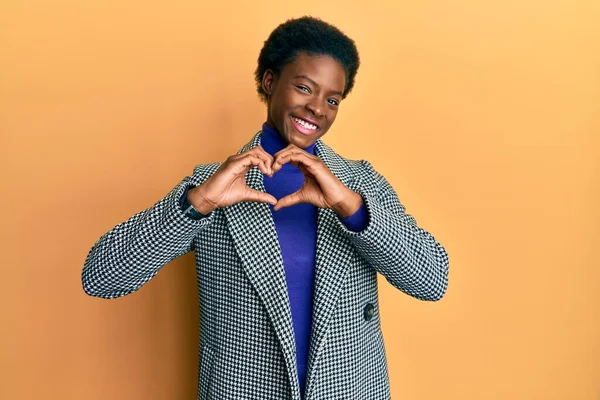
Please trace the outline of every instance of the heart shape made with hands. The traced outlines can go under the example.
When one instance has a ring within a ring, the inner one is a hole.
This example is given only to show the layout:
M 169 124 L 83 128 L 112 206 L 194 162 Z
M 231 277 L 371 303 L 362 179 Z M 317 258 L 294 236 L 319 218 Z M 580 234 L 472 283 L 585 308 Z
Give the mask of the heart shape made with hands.
M 362 205 L 362 197 L 347 187 L 338 179 L 318 156 L 311 154 L 296 146 L 290 145 L 273 155 L 271 165 L 264 164 L 269 172 L 268 176 L 273 177 L 287 162 L 301 170 L 304 176 L 304 182 L 300 189 L 278 200 L 274 207 L 276 211 L 282 208 L 302 203 L 309 203 L 321 208 L 327 208 L 332 209 L 342 216 L 352 215 Z
M 359 209 L 363 202 L 362 197 L 347 187 L 337 178 L 320 158 L 293 145 L 292 144 L 271 156 L 260 145 L 243 153 L 231 156 L 202 184 L 188 191 L 188 199 L 202 214 L 206 215 L 216 208 L 229 206 L 241 201 L 265 202 L 273 205 L 275 211 L 301 203 L 308 203 L 320 208 L 334 210 L 339 216 L 344 218 L 351 215 Z M 246 184 L 244 177 L 250 167 L 257 167 L 262 174 L 272 177 L 288 162 L 300 169 L 304 176 L 304 182 L 299 190 L 283 197 L 278 200 L 270 194 L 250 188 Z

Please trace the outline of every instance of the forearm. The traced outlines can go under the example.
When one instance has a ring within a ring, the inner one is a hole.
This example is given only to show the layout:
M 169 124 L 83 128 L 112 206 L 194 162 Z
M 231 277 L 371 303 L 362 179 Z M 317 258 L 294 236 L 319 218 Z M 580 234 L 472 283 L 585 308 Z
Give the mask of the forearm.
M 196 180 L 192 177 L 185 179 L 163 198 L 151 207 L 133 216 L 126 221 L 119 224 L 101 237 L 93 246 L 87 256 L 82 273 L 82 283 L 84 291 L 91 296 L 106 298 L 120 297 L 134 292 L 155 276 L 162 267 L 174 259 L 192 250 L 193 240 L 198 231 L 212 222 L 210 216 L 199 220 L 193 220 L 184 215 L 180 203 L 180 199 L 186 188 Z
M 366 224 L 360 231 L 352 230 L 338 218 L 339 225 L 360 254 L 371 266 L 385 277 L 393 286 L 414 297 L 423 300 L 441 300 L 447 289 L 449 264 L 447 251 L 431 234 L 418 226 L 414 218 L 405 212 L 405 207 L 401 204 L 395 191 L 386 179 L 374 169 L 370 163 L 363 160 L 362 163 L 364 175 L 357 190 L 367 211 Z
M 360 232 L 346 231 L 350 240 L 365 259 L 395 287 L 418 299 L 435 301 L 441 299 L 446 291 L 448 283 L 448 269 L 449 265 L 447 252 L 441 244 L 437 242 L 431 234 L 417 226 L 413 217 L 404 213 L 392 213 L 371 197 L 367 195 L 364 200 L 369 216 L 369 222 L 364 230 Z

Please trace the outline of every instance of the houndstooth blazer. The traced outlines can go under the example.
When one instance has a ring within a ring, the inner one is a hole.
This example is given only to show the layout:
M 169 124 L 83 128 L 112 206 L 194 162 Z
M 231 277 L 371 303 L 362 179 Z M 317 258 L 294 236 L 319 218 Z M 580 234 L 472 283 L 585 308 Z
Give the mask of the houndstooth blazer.
M 282 257 L 274 224 L 268 203 L 244 202 L 215 210 L 201 220 L 191 220 L 183 214 L 178 201 L 188 185 L 200 185 L 217 170 L 221 163 L 199 165 L 159 202 L 116 226 L 97 241 L 88 254 L 82 273 L 82 285 L 87 294 L 107 299 L 130 295 L 155 276 L 166 263 L 190 251 L 194 250 L 200 302 L 200 336 L 198 394 L 199 400 L 234 399 L 279 400 L 390 399 L 387 363 L 378 310 L 377 272 L 383 275 L 390 284 L 413 297 L 424 300 L 438 300 L 445 294 L 448 281 L 448 257 L 444 248 L 407 213 L 390 184 L 365 160 L 356 161 L 345 159 L 320 140 L 316 144 L 316 153 L 344 184 L 362 196 L 369 215 L 368 226 L 361 232 L 350 231 L 331 209 L 318 209 L 318 223 L 314 304 L 305 395 L 300 394 L 296 365 L 295 341 Z M 264 192 L 263 175 L 254 167 L 245 175 L 248 186 Z M 260 131 L 237 154 L 260 144 Z

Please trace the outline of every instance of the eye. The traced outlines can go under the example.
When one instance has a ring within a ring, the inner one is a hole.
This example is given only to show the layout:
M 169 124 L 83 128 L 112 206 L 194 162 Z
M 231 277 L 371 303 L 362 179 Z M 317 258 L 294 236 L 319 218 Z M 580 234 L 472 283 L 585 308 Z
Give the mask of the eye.
M 339 101 L 335 99 L 328 99 L 328 101 L 330 105 L 339 106 Z
M 310 93 L 310 89 L 308 87 L 301 85 L 297 85 L 296 87 L 301 90 L 307 93 Z

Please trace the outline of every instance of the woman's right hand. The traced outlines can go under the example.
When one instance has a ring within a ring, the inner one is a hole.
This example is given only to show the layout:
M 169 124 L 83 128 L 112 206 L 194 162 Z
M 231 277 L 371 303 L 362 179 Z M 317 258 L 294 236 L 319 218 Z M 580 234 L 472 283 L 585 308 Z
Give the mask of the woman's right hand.
M 206 216 L 215 209 L 232 205 L 244 201 L 265 202 L 273 205 L 277 204 L 277 199 L 272 195 L 251 189 L 246 185 L 245 176 L 250 168 L 257 166 L 262 173 L 271 177 L 273 173 L 272 167 L 273 157 L 259 145 L 241 154 L 232 155 L 202 184 L 193 188 L 188 191 L 188 199 L 195 209 Z

